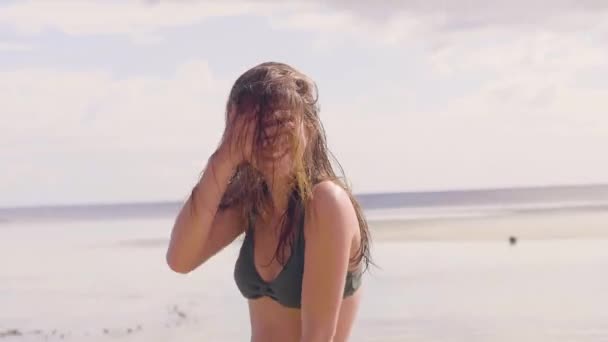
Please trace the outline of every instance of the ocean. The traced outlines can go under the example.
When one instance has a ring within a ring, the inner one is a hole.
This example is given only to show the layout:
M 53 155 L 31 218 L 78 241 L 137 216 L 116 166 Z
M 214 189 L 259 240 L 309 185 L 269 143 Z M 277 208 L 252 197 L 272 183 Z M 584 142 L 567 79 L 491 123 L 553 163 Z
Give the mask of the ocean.
M 375 264 L 364 277 L 363 300 L 350 342 L 608 342 L 608 272 L 608 227 L 608 185 L 376 194 L 357 195 L 368 217 L 373 238 L 372 254 Z M 246 302 L 240 295 L 231 276 L 240 241 L 230 245 L 204 265 L 188 275 L 174 274 L 166 265 L 165 254 L 172 223 L 181 203 L 175 202 L 0 208 L 0 342 L 60 341 L 91 342 L 115 341 L 144 342 L 196 341 L 225 342 L 249 340 L 249 320 Z M 511 235 L 517 237 L 517 244 L 509 243 Z
M 414 220 L 460 218 L 531 213 L 545 211 L 553 211 L 608 210 L 608 184 L 587 185 L 557 186 L 440 191 L 414 192 L 377 193 L 357 194 L 356 196 L 370 220 Z M 45 220 L 119 219 L 144 218 L 162 218 L 176 215 L 182 203 L 177 201 L 168 201 L 164 202 L 94 204 L 0 208 L 0 222 L 27 222 Z

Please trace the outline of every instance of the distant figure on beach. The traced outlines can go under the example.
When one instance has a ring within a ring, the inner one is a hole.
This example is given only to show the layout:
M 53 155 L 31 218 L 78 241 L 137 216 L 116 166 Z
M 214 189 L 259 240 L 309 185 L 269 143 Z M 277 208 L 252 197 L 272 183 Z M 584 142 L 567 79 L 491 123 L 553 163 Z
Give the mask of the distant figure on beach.
M 515 245 L 517 242 L 517 238 L 513 236 L 512 235 L 509 239 L 509 241 L 511 245 Z
M 348 340 L 361 298 L 362 275 L 370 263 L 370 232 L 361 208 L 343 179 L 334 171 L 319 114 L 316 85 L 308 76 L 284 63 L 266 62 L 251 68 L 237 79 L 230 92 L 226 107 L 226 126 L 218 148 L 210 157 L 203 173 L 176 218 L 167 252 L 167 263 L 174 272 L 190 273 L 244 233 L 244 237 L 234 269 L 234 279 L 239 290 L 248 301 L 253 342 L 279 341 L 322 342 L 342 342 Z

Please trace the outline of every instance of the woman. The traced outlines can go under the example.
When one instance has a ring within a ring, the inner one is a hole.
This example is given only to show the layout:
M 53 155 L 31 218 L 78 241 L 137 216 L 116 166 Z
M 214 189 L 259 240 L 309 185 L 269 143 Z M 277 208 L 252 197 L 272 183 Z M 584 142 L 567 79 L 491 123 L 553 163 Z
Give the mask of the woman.
M 189 273 L 245 232 L 245 236 L 234 270 L 236 285 L 249 304 L 252 340 L 258 342 L 278 341 L 327 342 L 347 341 L 361 299 L 360 288 L 362 274 L 369 263 L 369 232 L 361 209 L 349 190 L 337 177 L 330 162 L 323 128 L 318 115 L 316 87 L 313 81 L 292 67 L 285 64 L 271 62 L 253 67 L 238 78 L 231 91 L 227 104 L 227 125 L 219 146 L 209 159 L 206 169 L 176 218 L 167 255 L 168 266 L 178 273 Z

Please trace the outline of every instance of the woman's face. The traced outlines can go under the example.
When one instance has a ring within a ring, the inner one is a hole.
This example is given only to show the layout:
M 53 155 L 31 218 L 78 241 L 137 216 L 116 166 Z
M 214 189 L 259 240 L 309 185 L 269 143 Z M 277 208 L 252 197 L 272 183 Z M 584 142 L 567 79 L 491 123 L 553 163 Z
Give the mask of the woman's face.
M 257 146 L 257 152 L 254 158 L 254 166 L 267 177 L 277 177 L 281 178 L 289 176 L 294 172 L 295 161 L 302 158 L 307 145 L 307 135 L 302 120 L 291 115 L 283 113 L 277 113 L 267 120 L 265 120 L 261 130 L 262 144 Z
M 308 135 L 301 118 L 287 110 L 281 110 L 275 111 L 271 114 L 261 114 L 258 107 L 249 112 L 239 112 L 235 106 L 230 106 L 228 121 L 236 120 L 239 115 L 246 121 L 239 127 L 242 131 L 236 133 L 244 144 L 242 148 L 246 151 L 250 151 L 251 156 L 246 158 L 252 166 L 268 178 L 284 178 L 293 174 L 296 161 L 302 158 L 307 146 Z

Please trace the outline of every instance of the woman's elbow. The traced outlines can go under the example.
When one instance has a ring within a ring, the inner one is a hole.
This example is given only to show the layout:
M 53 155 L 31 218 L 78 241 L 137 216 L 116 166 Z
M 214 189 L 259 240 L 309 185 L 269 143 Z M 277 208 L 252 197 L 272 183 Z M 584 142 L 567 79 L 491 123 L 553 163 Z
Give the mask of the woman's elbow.
M 166 262 L 170 269 L 176 273 L 185 274 L 189 273 L 194 269 L 191 265 L 183 260 L 170 249 L 166 252 Z

